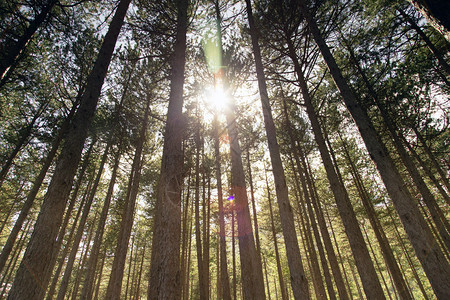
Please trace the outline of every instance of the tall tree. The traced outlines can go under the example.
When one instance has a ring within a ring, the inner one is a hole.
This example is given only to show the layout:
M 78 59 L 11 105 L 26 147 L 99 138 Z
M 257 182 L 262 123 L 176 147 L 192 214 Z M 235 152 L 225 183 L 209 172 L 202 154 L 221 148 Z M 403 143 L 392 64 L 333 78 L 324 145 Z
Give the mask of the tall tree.
M 431 0 L 408 0 L 416 9 L 422 13 L 422 14 L 435 29 L 441 32 L 448 41 L 450 41 L 450 18 L 447 13 L 450 9 L 450 5 L 447 1 Z
M 59 0 L 46 0 L 44 4 L 40 11 L 24 30 L 24 32 L 19 36 L 17 40 L 12 39 L 7 42 L 0 43 L 0 49 L 2 54 L 0 56 L 0 80 L 2 80 L 9 68 L 15 64 L 18 57 L 23 51 L 35 33 L 44 22 L 46 20 L 52 9 Z
M 160 177 L 158 185 L 154 224 L 149 286 L 148 299 L 180 299 L 181 289 L 179 281 L 181 219 L 180 205 L 183 162 L 182 140 L 185 121 L 182 113 L 186 42 L 186 36 L 188 24 L 188 0 L 175 0 L 177 11 L 177 24 L 176 39 L 171 64 L 171 81 L 168 112 L 167 116 Z
M 278 142 L 276 136 L 276 131 L 273 119 L 269 100 L 259 44 L 258 39 L 258 30 L 254 22 L 252 9 L 250 0 L 246 0 L 247 15 L 249 24 L 258 81 L 258 85 L 259 89 L 269 149 L 274 177 L 280 216 L 286 248 L 292 286 L 295 299 L 309 298 L 309 291 L 300 254 L 293 216 L 292 208 L 289 201 L 288 190 L 280 154 Z
M 414 202 L 413 198 L 405 187 L 405 184 L 389 154 L 386 148 L 380 139 L 370 119 L 358 103 L 356 97 L 348 84 L 344 78 L 316 22 L 313 18 L 304 0 L 300 0 L 299 3 L 302 13 L 306 20 L 311 33 L 322 54 L 325 61 L 345 103 L 355 122 L 364 141 L 368 151 L 376 165 L 383 181 L 389 193 L 411 242 L 436 295 L 440 298 L 446 298 L 450 297 L 450 287 L 447 283 L 447 280 L 450 276 L 450 268 L 449 264 L 435 240 L 432 233 Z
M 55 241 L 75 174 L 88 130 L 93 118 L 102 87 L 121 27 L 131 0 L 121 0 L 107 32 L 95 64 L 89 77 L 86 89 L 80 102 L 80 106 L 70 127 L 54 173 L 43 203 L 31 237 L 22 261 L 9 294 L 9 299 L 38 299 L 42 298 L 49 280 L 51 270 L 47 265 L 53 254 Z

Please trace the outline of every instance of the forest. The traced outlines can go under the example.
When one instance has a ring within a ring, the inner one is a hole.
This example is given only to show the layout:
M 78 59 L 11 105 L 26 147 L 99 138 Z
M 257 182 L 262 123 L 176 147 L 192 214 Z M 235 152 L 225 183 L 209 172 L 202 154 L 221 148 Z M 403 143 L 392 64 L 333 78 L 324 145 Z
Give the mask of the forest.
M 0 299 L 22 300 L 105 299 L 222 299 L 227 300 L 352 299 L 450 299 L 450 2 L 430 0 L 88 0 L 3 0 L 0 9 Z

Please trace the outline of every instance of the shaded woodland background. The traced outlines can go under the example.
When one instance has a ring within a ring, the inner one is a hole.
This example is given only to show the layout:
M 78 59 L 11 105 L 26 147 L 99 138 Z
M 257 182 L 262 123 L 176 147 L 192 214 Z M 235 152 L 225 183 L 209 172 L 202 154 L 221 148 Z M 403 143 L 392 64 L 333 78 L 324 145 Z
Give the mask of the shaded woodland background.
M 409 1 L 203 0 L 121 1 L 7 0 L 0 4 L 0 299 L 427 299 L 450 299 L 449 150 L 449 102 L 450 84 L 448 3 L 436 8 L 434 1 Z

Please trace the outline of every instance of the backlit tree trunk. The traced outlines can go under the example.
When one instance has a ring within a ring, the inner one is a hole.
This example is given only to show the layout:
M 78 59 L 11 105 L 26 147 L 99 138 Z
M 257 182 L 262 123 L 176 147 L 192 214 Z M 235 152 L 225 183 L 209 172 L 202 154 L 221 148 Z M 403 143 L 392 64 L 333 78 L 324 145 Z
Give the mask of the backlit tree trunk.
M 158 185 L 154 224 L 149 286 L 148 291 L 148 299 L 179 299 L 181 294 L 180 275 L 181 205 L 181 192 L 183 161 L 182 140 L 185 123 L 182 112 L 186 43 L 186 35 L 188 23 L 187 10 L 189 0 L 175 0 L 178 9 L 176 39 L 171 64 L 171 83 L 162 160 L 160 177 Z
M 326 146 L 323 134 L 315 111 L 312 102 L 304 76 L 300 66 L 291 41 L 288 41 L 289 53 L 292 60 L 300 86 L 307 114 L 311 123 L 315 139 L 319 149 L 320 153 L 335 200 L 350 244 L 363 285 L 366 296 L 370 299 L 385 299 L 384 295 L 363 237 L 350 200 L 347 192 L 337 174 Z
M 450 266 L 443 254 L 424 219 L 414 202 L 412 197 L 407 190 L 405 184 L 397 170 L 395 165 L 381 141 L 372 123 L 367 115 L 360 106 L 350 87 L 345 80 L 320 31 L 315 21 L 310 14 L 304 0 L 298 0 L 302 13 L 315 40 L 346 105 L 354 120 L 364 141 L 368 151 L 378 170 L 398 213 L 411 242 L 437 297 L 443 299 L 450 298 L 450 286 L 447 279 L 450 278 Z
M 258 45 L 259 34 L 254 21 L 250 0 L 246 0 L 247 13 L 252 43 L 258 81 L 259 90 L 263 113 L 267 139 L 275 182 L 275 187 L 280 216 L 289 268 L 292 288 L 295 299 L 304 299 L 309 298 L 309 293 L 307 281 L 304 271 L 299 248 L 291 204 L 290 203 L 286 181 L 283 166 L 280 155 L 276 132 L 267 91 L 266 83 L 259 44 Z
M 42 299 L 49 280 L 51 270 L 48 264 L 53 255 L 54 247 L 58 230 L 62 220 L 67 201 L 89 127 L 92 121 L 105 77 L 110 63 L 117 39 L 123 23 L 129 4 L 131 0 L 121 0 L 107 32 L 95 63 L 87 82 L 87 86 L 80 102 L 80 106 L 69 129 L 64 146 L 59 157 L 56 168 L 44 200 L 29 243 L 9 294 L 9 299 Z

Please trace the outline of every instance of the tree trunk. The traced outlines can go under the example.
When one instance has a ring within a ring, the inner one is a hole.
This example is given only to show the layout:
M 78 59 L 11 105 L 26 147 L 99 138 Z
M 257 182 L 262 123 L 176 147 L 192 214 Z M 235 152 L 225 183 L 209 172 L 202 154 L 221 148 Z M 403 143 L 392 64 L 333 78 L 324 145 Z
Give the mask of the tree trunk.
M 408 264 L 419 287 L 424 298 L 424 299 L 429 300 L 428 296 L 426 292 L 421 279 L 420 279 L 415 267 L 407 250 L 403 240 L 397 227 L 397 225 L 393 217 L 389 208 L 388 204 L 384 198 L 383 200 L 384 204 L 386 208 L 386 210 L 393 225 L 393 226 L 395 233 L 396 238 L 401 247 L 402 252 L 405 256 L 407 260 Z
M 250 191 L 252 207 L 255 236 L 256 246 L 258 255 L 261 256 L 261 251 L 259 235 L 258 221 L 255 201 L 254 194 L 254 190 L 252 174 L 250 159 L 250 152 L 248 147 L 247 152 L 247 166 L 249 178 Z
M 234 198 L 233 206 L 236 213 L 236 217 L 238 226 L 238 237 L 240 253 L 241 271 L 241 277 L 243 286 L 244 300 L 257 299 L 265 299 L 265 296 L 261 262 L 258 258 L 255 245 L 247 197 L 245 177 L 242 161 L 242 152 L 239 144 L 235 112 L 234 106 L 226 112 L 226 116 L 228 127 L 228 131 L 230 138 L 231 176 L 231 194 Z
M 88 185 L 82 198 L 67 239 L 67 242 L 61 254 L 58 262 L 58 266 L 55 272 L 49 288 L 47 294 L 47 299 L 52 300 L 56 290 L 56 286 L 60 278 L 60 274 L 64 265 L 68 252 L 69 254 L 70 245 L 72 241 L 77 228 L 78 221 L 82 211 L 85 202 L 90 192 L 92 184 L 92 180 L 93 174 L 88 179 Z M 71 213 L 75 204 L 78 192 L 78 188 L 77 186 L 73 195 L 68 208 L 66 214 L 65 218 L 59 232 L 55 251 L 50 263 L 51 265 L 51 270 L 53 270 L 58 258 L 59 251 L 62 245 L 64 238 L 67 226 L 71 217 Z
M 59 157 L 55 171 L 46 194 L 29 243 L 9 294 L 9 299 L 27 299 L 42 298 L 48 283 L 51 271 L 48 264 L 53 255 L 53 250 L 61 221 L 77 167 L 79 163 L 82 150 L 89 128 L 93 118 L 103 83 L 113 52 L 130 0 L 121 0 L 109 27 L 97 59 L 89 77 L 85 92 L 81 100 L 79 110 L 75 116 L 67 135 L 65 144 Z
M 436 242 L 423 217 L 418 210 L 412 197 L 406 189 L 403 181 L 385 147 L 382 143 L 372 123 L 367 115 L 360 106 L 350 87 L 345 80 L 320 31 L 316 23 L 311 16 L 304 0 L 299 0 L 303 15 L 314 38 L 323 56 L 325 61 L 347 107 L 357 125 L 369 153 L 376 165 L 383 181 L 400 217 L 411 242 L 437 297 L 445 299 L 450 297 L 450 285 L 448 285 L 448 278 L 450 278 L 450 266 Z
M 104 266 L 106 258 L 106 253 L 107 249 L 105 246 L 104 249 L 101 264 L 99 270 L 100 268 L 100 271 L 98 275 L 98 279 L 97 284 L 95 290 L 93 299 L 95 300 L 99 298 L 98 297 L 100 286 L 102 280 L 102 276 L 104 268 Z
M 386 125 L 392 137 L 396 149 L 399 154 L 402 161 L 423 198 L 423 199 L 429 210 L 432 218 L 448 250 L 450 250 L 450 238 L 449 234 L 450 230 L 450 226 L 448 222 L 437 204 L 436 200 L 423 179 L 403 145 L 398 133 L 397 134 L 396 126 L 392 120 L 385 106 L 381 102 L 378 96 L 364 71 L 359 64 L 350 45 L 347 45 L 350 56 L 369 91 L 370 96 L 377 106 Z M 406 287 L 403 285 L 402 290 Z
M 98 187 L 109 152 L 111 146 L 112 140 L 110 140 L 106 146 L 101 160 L 99 168 L 88 198 L 83 207 L 83 211 L 75 238 L 72 244 L 71 250 L 64 274 L 56 300 L 63 300 L 67 291 L 68 286 L 72 271 L 79 245 L 83 236 L 84 230 L 91 207 L 93 201 Z
M 442 183 L 443 182 L 447 189 L 447 191 L 450 191 L 450 182 L 447 177 L 447 175 L 441 167 L 437 161 L 434 155 L 429 147 L 426 142 L 424 138 L 417 128 L 413 127 L 412 129 L 423 147 L 425 152 L 431 161 L 434 167 L 439 174 L 441 178 Z
M 91 226 L 89 226 L 87 240 L 84 245 L 84 248 L 81 254 L 82 254 L 79 263 L 76 274 L 75 281 L 74 285 L 73 286 L 71 299 L 74 300 L 78 299 L 78 291 L 81 279 L 81 275 L 82 271 L 85 267 L 88 253 L 90 246 L 97 216 L 97 212 L 96 210 Z
M 1 188 L 5 180 L 10 168 L 12 165 L 15 158 L 19 152 L 28 142 L 30 138 L 31 133 L 37 120 L 45 109 L 48 107 L 48 102 L 40 107 L 29 124 L 24 128 L 19 131 L 19 139 L 16 144 L 12 152 L 8 156 L 0 171 L 0 188 Z
M 331 240 L 323 214 L 320 202 L 318 197 L 316 188 L 314 185 L 309 167 L 303 154 L 302 156 L 303 160 L 303 167 L 306 172 L 305 174 L 306 180 L 308 185 L 312 191 L 312 196 L 311 198 L 313 207 L 317 217 L 323 240 L 327 255 L 332 271 L 333 276 L 337 287 L 340 299 L 348 299 L 348 297 L 341 271 L 340 271 L 336 255 L 333 248 Z
M 146 106 L 138 140 L 136 146 L 133 162 L 128 184 L 122 217 L 120 225 L 120 229 L 116 246 L 112 268 L 106 294 L 106 299 L 121 299 L 121 294 L 122 282 L 127 252 L 134 219 L 133 219 L 138 191 L 140 182 L 142 163 L 142 152 L 144 147 L 150 111 L 150 106 L 151 98 L 148 96 L 146 100 Z
M 197 263 L 199 279 L 199 287 L 200 299 L 204 300 L 208 299 L 207 295 L 208 283 L 206 277 L 206 272 L 204 263 L 203 258 L 202 239 L 200 220 L 200 155 L 200 125 L 198 121 L 196 125 L 197 126 L 196 130 L 195 141 L 196 147 L 195 170 L 195 233 L 196 241 L 197 259 Z M 207 221 L 203 218 L 203 223 Z M 203 243 L 207 243 L 204 239 Z M 196 118 L 199 118 L 198 114 Z
M 56 153 L 69 125 L 69 123 L 73 116 L 75 112 L 77 105 L 74 105 L 71 110 L 60 129 L 58 134 L 52 144 L 51 149 L 47 155 L 44 161 L 40 171 L 33 184 L 30 190 L 19 214 L 9 235 L 7 240 L 4 245 L 0 257 L 0 272 L 2 271 L 11 251 L 16 239 L 19 232 L 22 227 L 24 222 L 27 217 L 30 210 L 33 205 L 35 199 L 44 180 L 48 170 L 56 154 Z M 92 147 L 89 149 L 92 150 Z M 86 162 L 87 165 L 87 159 Z
M 233 279 L 232 283 L 233 289 L 233 300 L 237 300 L 237 285 L 236 266 L 236 258 L 235 239 L 236 235 L 235 234 L 235 216 L 234 207 L 232 207 L 231 212 L 232 216 L 231 217 L 231 224 L 232 244 L 232 267 Z
M 25 227 L 20 236 L 16 247 L 13 252 L 11 259 L 8 264 L 4 273 L 2 279 L 0 283 L 0 287 L 4 286 L 0 294 L 0 299 L 3 299 L 3 296 L 6 291 L 6 289 L 9 285 L 10 279 L 15 269 L 16 265 L 26 241 L 26 238 L 31 228 L 31 221 L 28 221 L 25 226 Z
M 320 153 L 335 200 L 345 229 L 360 276 L 362 281 L 366 296 L 370 299 L 385 299 L 384 295 L 363 237 L 350 200 L 346 190 L 339 178 L 337 174 L 326 146 L 323 134 L 315 111 L 312 102 L 304 76 L 296 56 L 292 41 L 288 40 L 289 54 L 293 62 L 299 84 L 306 108 L 307 114 L 311 123 L 315 139 L 319 149 Z
M 191 178 L 192 178 L 191 173 L 191 169 L 187 172 L 189 173 L 186 186 L 187 190 L 182 210 L 183 210 L 182 238 L 181 257 L 181 277 L 180 282 L 182 287 L 181 292 L 181 299 L 186 299 L 187 295 L 186 294 L 186 282 L 189 275 L 189 271 L 187 267 L 187 263 L 189 250 L 188 246 L 191 239 L 190 233 L 191 229 L 190 226 L 191 222 L 191 215 L 189 214 L 190 206 Z
M 216 177 L 218 196 L 219 224 L 220 250 L 220 272 L 222 295 L 221 299 L 226 300 L 231 300 L 230 284 L 227 266 L 226 239 L 224 214 L 223 199 L 222 181 L 221 164 L 220 145 L 219 138 L 219 123 L 216 114 L 214 121 L 214 143 L 215 159 Z
M 23 51 L 31 39 L 34 34 L 37 30 L 44 22 L 47 17 L 54 6 L 58 1 L 56 0 L 49 0 L 43 7 L 40 13 L 31 21 L 29 25 L 15 43 L 11 44 L 3 43 L 0 47 L 2 54 L 0 61 L 0 80 L 3 79 L 4 75 L 13 64 L 15 64 L 18 57 Z
M 276 131 L 273 119 L 267 91 L 266 83 L 259 44 L 258 45 L 259 34 L 254 21 L 250 0 L 246 0 L 246 5 L 255 62 L 260 95 L 269 150 L 272 164 L 272 168 L 274 176 L 277 199 L 285 244 L 290 274 L 292 288 L 295 299 L 302 299 L 309 298 L 309 293 L 307 280 L 305 275 L 300 253 L 292 210 L 289 199 L 288 190 L 276 135 Z
M 141 280 L 143 271 L 143 267 L 145 256 L 146 244 L 144 241 L 144 246 L 142 252 L 142 257 L 140 263 L 139 269 L 138 278 L 136 285 L 136 288 L 133 299 L 140 299 L 140 292 Z
M 149 286 L 148 291 L 148 299 L 179 299 L 181 294 L 180 283 L 180 244 L 181 222 L 181 212 L 180 208 L 183 161 L 182 141 L 185 124 L 184 117 L 182 113 L 184 76 L 186 44 L 186 33 L 188 24 L 187 11 L 189 0 L 176 0 L 178 14 L 176 40 L 171 65 L 171 82 L 169 104 L 166 125 L 161 170 L 158 186 L 155 213 L 154 234 L 153 239 Z
M 362 202 L 378 242 L 385 261 L 391 273 L 397 290 L 402 300 L 403 299 L 412 299 L 404 279 L 398 265 L 397 266 L 396 260 L 385 233 L 376 214 L 375 210 L 367 192 L 363 184 L 361 177 L 352 160 L 344 141 L 342 142 L 344 153 L 351 169 L 351 173 L 358 191 L 358 193 Z
M 121 155 L 121 142 L 119 142 L 118 152 L 115 157 L 110 180 L 108 188 L 101 212 L 100 217 L 91 252 L 88 260 L 86 274 L 82 291 L 80 298 L 84 300 L 92 299 L 93 290 L 94 284 L 95 273 L 98 260 L 106 222 L 111 201 L 117 176 L 117 172 Z
M 450 18 L 448 15 L 448 11 L 450 11 L 450 5 L 447 1 L 433 0 L 408 0 L 427 20 L 427 21 L 447 39 L 447 41 L 450 41 Z
M 264 270 L 266 283 L 268 298 L 268 300 L 271 300 L 270 286 L 269 284 L 267 268 L 266 262 L 266 258 L 264 257 L 263 256 Z
M 284 280 L 283 275 L 280 258 L 278 247 L 278 243 L 276 233 L 274 221 L 274 217 L 273 213 L 271 196 L 270 194 L 270 190 L 267 177 L 267 174 L 265 174 L 266 185 L 269 208 L 271 225 L 272 236 L 274 244 L 274 248 L 276 260 L 277 269 L 280 286 L 282 299 L 287 300 L 288 299 L 286 287 Z

